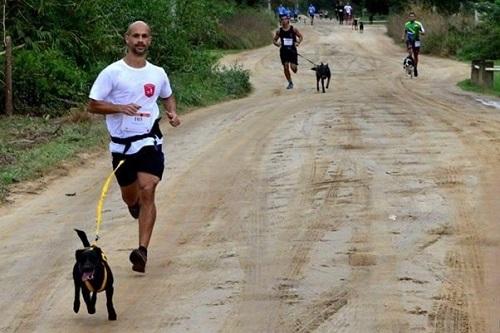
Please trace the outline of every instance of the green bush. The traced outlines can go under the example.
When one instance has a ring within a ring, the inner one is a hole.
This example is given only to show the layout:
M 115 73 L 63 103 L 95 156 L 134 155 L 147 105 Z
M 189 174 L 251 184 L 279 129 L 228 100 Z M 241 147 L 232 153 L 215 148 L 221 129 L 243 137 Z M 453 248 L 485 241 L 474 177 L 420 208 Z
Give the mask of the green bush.
M 87 74 L 76 65 L 74 61 L 65 57 L 60 51 L 48 49 L 43 51 L 27 50 L 20 50 L 15 52 L 13 68 L 13 88 L 16 107 L 30 110 L 32 114 L 36 114 L 40 115 L 50 111 L 54 113 L 54 110 L 64 110 L 74 102 L 80 102 L 85 100 L 86 94 L 89 88 Z
M 481 25 L 471 36 L 464 44 L 464 45 L 458 52 L 459 57 L 467 60 L 480 59 L 500 59 L 500 26 L 485 25 Z

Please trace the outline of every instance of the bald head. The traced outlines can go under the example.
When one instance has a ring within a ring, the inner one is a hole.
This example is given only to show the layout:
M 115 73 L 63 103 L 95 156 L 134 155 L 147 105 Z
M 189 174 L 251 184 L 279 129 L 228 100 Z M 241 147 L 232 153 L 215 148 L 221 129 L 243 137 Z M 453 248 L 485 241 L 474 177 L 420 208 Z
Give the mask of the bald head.
M 135 21 L 129 25 L 126 33 L 124 37 L 128 48 L 129 54 L 133 54 L 140 57 L 145 57 L 148 49 L 151 43 L 151 39 L 150 28 L 145 22 L 141 21 Z
M 127 35 L 129 36 L 130 35 L 137 30 L 142 30 L 146 29 L 149 35 L 151 32 L 151 30 L 148 24 L 143 21 L 135 21 L 130 24 L 127 29 L 126 34 Z

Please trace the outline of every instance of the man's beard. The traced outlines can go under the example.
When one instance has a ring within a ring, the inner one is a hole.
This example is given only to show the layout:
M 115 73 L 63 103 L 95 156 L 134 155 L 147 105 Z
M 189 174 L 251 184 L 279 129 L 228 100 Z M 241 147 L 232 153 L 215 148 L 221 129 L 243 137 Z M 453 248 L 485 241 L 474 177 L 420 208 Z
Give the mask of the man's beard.
M 135 55 L 140 56 L 142 56 L 146 54 L 148 50 L 148 47 L 145 45 L 135 45 L 135 46 L 131 48 L 131 52 Z M 142 48 L 142 50 L 137 49 L 139 48 Z

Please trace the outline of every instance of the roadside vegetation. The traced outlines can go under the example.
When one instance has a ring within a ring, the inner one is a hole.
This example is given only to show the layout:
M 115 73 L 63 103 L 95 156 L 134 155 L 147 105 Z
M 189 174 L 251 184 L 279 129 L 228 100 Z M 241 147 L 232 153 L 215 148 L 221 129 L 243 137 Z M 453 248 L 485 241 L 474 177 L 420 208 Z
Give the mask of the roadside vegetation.
M 145 2 L 130 0 L 111 1 L 107 0 L 82 1 L 66 0 L 26 0 L 21 2 L 7 0 L 5 10 L 5 35 L 11 35 L 13 43 L 13 76 L 14 116 L 6 117 L 0 111 L 0 202 L 7 198 L 9 186 L 21 181 L 33 179 L 54 170 L 62 162 L 92 149 L 105 150 L 108 139 L 102 117 L 88 115 L 84 109 L 90 87 L 101 69 L 124 56 L 123 36 L 128 24 L 139 19 L 148 22 L 152 27 L 153 41 L 148 60 L 165 68 L 171 81 L 181 111 L 247 95 L 251 89 L 248 72 L 239 66 L 221 67 L 217 63 L 224 50 L 254 48 L 269 44 L 272 29 L 276 26 L 275 19 L 257 3 L 228 0 L 152 0 Z M 0 72 L 0 83 L 5 82 L 3 65 Z M 0 104 L 4 105 L 4 89 L 0 93 Z M 0 61 L 5 61 L 1 52 Z
M 413 11 L 418 15 L 417 19 L 423 23 L 426 30 L 426 35 L 422 37 L 423 48 L 422 53 L 454 58 L 464 61 L 479 60 L 491 60 L 500 59 L 500 0 L 480 1 L 460 1 L 449 0 L 441 2 L 438 7 L 439 1 L 432 4 L 423 2 L 419 5 L 408 4 L 399 6 L 398 10 L 391 14 L 387 25 L 389 34 L 397 43 L 401 43 L 402 28 L 407 20 L 408 11 Z M 496 72 L 494 85 L 492 89 L 487 89 L 473 84 L 470 79 L 462 81 L 458 85 L 464 90 L 493 95 L 500 96 L 500 72 Z

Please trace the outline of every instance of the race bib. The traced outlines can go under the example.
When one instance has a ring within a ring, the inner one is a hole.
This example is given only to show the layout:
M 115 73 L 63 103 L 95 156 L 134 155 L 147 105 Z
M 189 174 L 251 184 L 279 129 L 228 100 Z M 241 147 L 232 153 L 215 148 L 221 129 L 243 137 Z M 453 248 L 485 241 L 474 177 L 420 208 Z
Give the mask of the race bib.
M 420 47 L 421 46 L 421 42 L 419 41 L 415 41 L 414 45 L 416 46 L 414 47 Z
M 133 116 L 123 116 L 121 129 L 124 131 L 137 133 L 139 134 L 143 133 L 147 133 L 150 129 L 151 119 L 150 120 L 151 114 L 148 112 L 140 112 Z
M 293 39 L 291 38 L 283 38 L 283 45 L 286 46 L 293 46 Z

